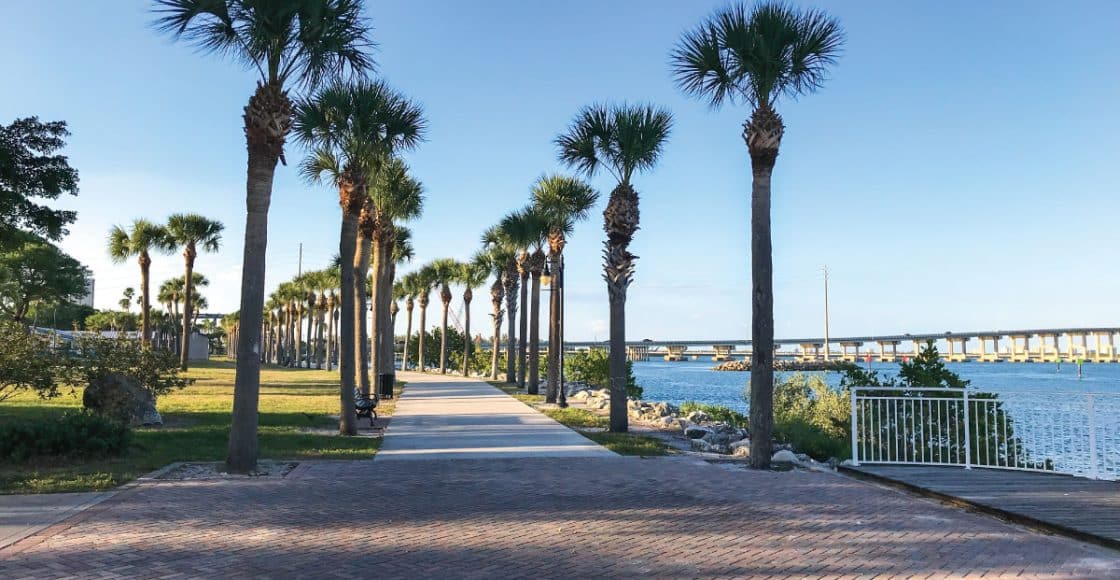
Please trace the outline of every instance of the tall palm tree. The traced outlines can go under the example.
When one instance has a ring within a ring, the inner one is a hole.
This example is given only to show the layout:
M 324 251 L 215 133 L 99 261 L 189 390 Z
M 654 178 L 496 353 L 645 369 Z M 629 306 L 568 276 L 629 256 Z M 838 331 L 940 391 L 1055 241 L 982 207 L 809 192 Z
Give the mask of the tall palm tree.
M 327 297 L 327 319 L 328 327 L 326 351 L 326 370 L 332 370 L 333 360 L 334 354 L 337 348 L 337 340 L 336 315 L 339 304 L 337 290 L 340 286 L 340 267 L 336 267 L 332 265 L 325 270 L 325 281 L 328 285 L 329 291 Z
M 164 305 L 166 309 L 167 324 L 161 332 L 164 336 L 165 348 L 175 351 L 177 347 L 177 332 L 179 319 L 178 314 L 178 304 L 181 297 L 181 290 L 180 285 L 175 284 L 175 279 L 169 279 L 161 283 L 157 293 L 157 301 Z
M 141 272 L 141 344 L 146 347 L 151 346 L 150 301 L 150 271 L 151 259 L 150 255 L 151 251 L 167 252 L 172 249 L 166 231 L 162 226 L 143 219 L 135 219 L 128 230 L 118 225 L 112 227 L 109 234 L 109 255 L 114 262 L 121 263 L 133 256 L 137 257 Z
M 490 271 L 489 266 L 485 256 L 479 255 L 467 262 L 459 264 L 459 270 L 456 274 L 455 280 L 464 288 L 463 294 L 464 308 L 464 342 L 462 375 L 465 377 L 469 375 L 471 338 L 470 325 L 471 319 L 470 306 L 473 299 L 473 290 L 485 283 Z
M 369 295 L 373 286 L 366 283 L 371 261 L 372 243 L 374 224 L 373 200 L 367 195 L 362 201 L 362 208 L 359 215 L 356 253 L 354 258 L 355 310 L 355 358 L 358 386 L 363 395 L 368 396 L 371 388 L 370 379 L 371 363 L 370 359 L 368 318 L 366 314 L 369 306 Z
M 239 339 L 233 415 L 226 469 L 245 474 L 256 468 L 259 382 L 260 317 L 263 311 L 268 212 L 276 163 L 284 160 L 283 148 L 292 124 L 293 107 L 287 91 L 291 86 L 314 87 L 350 72 L 360 76 L 372 69 L 370 28 L 361 16 L 360 0 L 301 0 L 278 2 L 247 0 L 157 0 L 157 28 L 178 38 L 183 38 L 205 51 L 232 57 L 259 72 L 258 86 L 245 108 L 243 118 L 248 154 L 247 205 L 240 313 L 245 317 Z
M 412 243 L 412 233 L 409 228 L 399 225 L 393 225 L 393 235 L 386 240 L 390 247 L 391 261 L 388 268 L 388 284 L 395 288 L 397 267 L 405 262 L 411 262 L 415 256 L 415 249 Z M 381 333 L 383 340 L 381 340 L 381 368 L 383 373 L 392 375 L 395 383 L 395 323 L 398 306 L 396 301 L 398 297 L 393 294 L 393 300 L 390 304 L 390 315 L 385 327 Z
M 425 350 L 424 346 L 426 331 L 426 312 L 430 299 L 430 293 L 434 285 L 434 276 L 429 267 L 426 265 L 415 272 L 417 285 L 417 302 L 420 310 L 419 315 L 419 328 L 417 353 L 418 367 L 418 372 L 426 372 L 425 361 Z
M 440 355 L 440 374 L 446 374 L 448 349 L 447 335 L 449 308 L 453 296 L 450 287 L 452 283 L 456 282 L 460 266 L 458 262 L 450 258 L 441 258 L 433 261 L 427 266 L 432 278 L 433 286 L 439 286 L 442 306 Z
M 411 220 L 421 215 L 424 197 L 422 184 L 412 177 L 408 166 L 398 158 L 393 157 L 384 164 L 371 184 L 370 195 L 374 217 L 373 236 L 373 331 L 374 371 L 379 375 L 395 375 L 393 360 L 394 329 L 391 324 L 390 306 L 396 263 L 404 257 L 396 251 L 402 243 L 411 248 L 408 232 L 404 241 L 400 240 L 400 234 L 407 231 L 396 223 Z M 423 119 L 417 115 L 414 121 L 423 127 Z
M 515 328 L 518 303 L 519 275 L 517 267 L 517 258 L 518 250 L 515 244 L 505 232 L 499 224 L 489 228 L 483 233 L 481 241 L 484 249 L 495 253 L 497 259 L 505 259 L 502 268 L 501 280 L 506 303 L 506 317 L 508 322 L 506 351 L 507 355 L 506 368 L 506 382 L 513 385 L 516 381 L 515 354 L 516 328 Z
M 818 90 L 826 79 L 829 68 L 835 64 L 843 45 L 844 35 L 839 22 L 818 9 L 799 10 L 779 2 L 763 2 L 750 8 L 740 4 L 724 8 L 696 28 L 685 34 L 671 55 L 673 72 L 678 85 L 688 95 L 706 100 L 715 108 L 728 101 L 746 103 L 752 110 L 751 117 L 743 124 L 743 136 L 751 159 L 752 173 L 751 213 L 752 351 L 750 410 L 752 467 L 763 468 L 769 467 L 772 449 L 771 438 L 773 419 L 773 279 L 771 225 L 771 178 L 785 128 L 783 121 L 774 106 L 780 96 L 792 98 Z
M 599 105 L 586 107 L 579 113 L 567 132 L 556 138 L 560 160 L 590 177 L 604 167 L 617 181 L 604 212 L 604 230 L 607 236 L 604 252 L 604 275 L 607 285 L 610 308 L 610 431 L 623 432 L 628 429 L 626 386 L 627 376 L 625 344 L 625 310 L 626 292 L 634 274 L 636 257 L 627 249 L 639 225 L 639 198 L 630 181 L 637 171 L 652 169 L 659 159 L 672 126 L 672 116 L 667 110 L 648 105 L 624 105 L 610 107 Z
M 340 359 L 341 407 L 340 434 L 356 435 L 356 417 L 353 410 L 356 369 L 356 304 L 354 266 L 360 213 L 371 182 L 396 151 L 411 149 L 422 140 L 424 125 L 420 108 L 384 83 L 364 81 L 352 84 L 334 84 L 297 103 L 294 126 L 298 139 L 313 150 L 302 165 L 301 172 L 311 181 L 319 181 L 327 174 L 338 188 L 342 215 L 340 239 L 341 279 L 341 355 Z
M 476 255 L 475 260 L 481 264 L 489 274 L 495 276 L 490 288 L 490 294 L 492 310 L 491 314 L 493 329 L 490 380 L 497 380 L 499 371 L 499 355 L 501 340 L 501 329 L 504 313 L 502 306 L 504 295 L 503 274 L 506 262 L 509 257 L 508 251 L 501 248 L 484 245 L 483 249 Z
M 405 339 L 401 370 L 408 370 L 408 346 L 411 338 L 412 330 L 413 313 L 415 305 L 415 301 L 420 291 L 416 272 L 412 272 L 407 274 L 401 278 L 400 284 L 405 297 L 405 310 L 407 315 Z
M 540 178 L 532 189 L 532 197 L 534 206 L 547 222 L 547 237 L 551 270 L 551 284 L 550 301 L 548 367 L 546 402 L 557 403 L 560 383 L 560 362 L 563 345 L 560 322 L 560 313 L 563 282 L 563 254 L 567 236 L 572 233 L 575 223 L 587 219 L 599 196 L 593 188 L 582 180 L 570 176 L 553 175 Z
M 217 252 L 221 244 L 221 236 L 224 226 L 221 222 L 196 214 L 174 214 L 169 217 L 165 227 L 169 240 L 173 243 L 184 248 L 183 255 L 185 262 L 185 280 L 191 280 L 196 258 L 199 250 L 212 253 Z M 185 286 L 184 301 L 182 346 L 180 350 L 180 365 L 183 370 L 187 369 L 190 346 L 192 302 L 192 289 L 190 284 Z
M 502 221 L 500 226 L 521 250 L 525 256 L 522 268 L 531 280 L 531 290 L 527 293 L 525 289 L 525 276 L 522 277 L 522 309 L 526 309 L 524 302 L 528 293 L 528 341 L 526 391 L 530 394 L 539 394 L 539 362 L 540 346 L 539 333 L 541 278 L 546 262 L 545 254 L 543 248 L 547 240 L 548 224 L 545 216 L 532 206 L 506 216 Z M 526 331 L 523 317 L 522 339 Z

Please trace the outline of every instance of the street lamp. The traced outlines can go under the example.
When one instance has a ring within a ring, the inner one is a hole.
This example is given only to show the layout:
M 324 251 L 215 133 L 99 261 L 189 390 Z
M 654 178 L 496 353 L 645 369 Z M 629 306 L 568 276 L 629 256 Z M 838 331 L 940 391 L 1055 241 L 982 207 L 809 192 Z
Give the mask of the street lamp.
M 563 255 L 554 258 L 550 257 L 549 262 L 554 262 L 553 271 L 549 271 L 549 265 L 547 261 L 542 276 L 542 282 L 549 287 L 549 292 L 558 292 L 559 315 L 558 334 L 558 346 L 550 343 L 550 348 L 559 348 L 559 366 L 558 373 L 559 379 L 557 404 L 561 408 L 568 407 L 566 396 L 566 388 L 564 362 L 565 358 L 564 337 L 564 323 L 565 317 L 563 271 Z

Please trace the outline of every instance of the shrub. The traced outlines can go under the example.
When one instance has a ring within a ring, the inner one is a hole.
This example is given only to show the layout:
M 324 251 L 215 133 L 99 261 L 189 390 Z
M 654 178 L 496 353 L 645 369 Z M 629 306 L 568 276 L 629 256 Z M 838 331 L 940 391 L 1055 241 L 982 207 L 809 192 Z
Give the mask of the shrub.
M 782 443 L 787 443 L 799 452 L 804 453 L 821 462 L 831 458 L 843 459 L 850 458 L 850 446 L 848 440 L 828 434 L 816 426 L 808 423 L 798 418 L 775 423 L 774 436 L 776 440 Z
M 795 450 L 822 461 L 831 457 L 844 458 L 850 456 L 850 399 L 846 388 L 834 388 L 829 386 L 822 376 L 796 373 L 777 382 L 774 391 L 774 437 L 778 442 L 790 444 Z M 749 391 L 745 395 L 749 400 Z
M 749 420 L 747 416 L 728 407 L 719 405 L 704 404 L 694 401 L 685 401 L 679 407 L 681 415 L 686 415 L 694 411 L 700 411 L 707 414 L 715 421 L 726 423 L 735 427 L 746 428 Z
M 593 349 L 586 352 L 565 355 L 564 366 L 566 380 L 585 383 L 601 389 L 608 389 L 610 382 L 609 364 L 607 351 L 600 349 Z M 627 396 L 633 398 L 640 399 L 643 393 L 643 389 L 637 385 L 633 372 L 632 362 L 627 361 Z
M 35 458 L 66 456 L 86 458 L 121 455 L 126 451 L 131 439 L 131 431 L 124 424 L 86 412 L 69 412 L 55 419 L 0 426 L 0 461 L 20 462 Z
M 186 386 L 193 383 L 193 379 L 187 379 L 179 376 L 179 358 L 167 350 L 141 347 L 138 342 L 122 338 L 83 337 L 77 340 L 75 353 L 71 362 L 72 382 L 88 384 L 114 374 L 126 376 L 138 382 L 155 397 Z
M 36 391 L 42 399 L 58 395 L 58 383 L 64 381 L 65 357 L 51 349 L 46 339 L 28 332 L 20 324 L 13 322 L 0 322 L 0 402 L 21 390 L 30 389 Z

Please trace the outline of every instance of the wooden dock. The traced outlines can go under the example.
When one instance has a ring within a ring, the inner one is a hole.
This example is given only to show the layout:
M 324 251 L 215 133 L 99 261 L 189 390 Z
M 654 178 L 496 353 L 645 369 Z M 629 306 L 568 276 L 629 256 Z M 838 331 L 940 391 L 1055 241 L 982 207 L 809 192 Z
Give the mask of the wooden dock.
M 1093 480 L 1064 475 L 1032 472 L 975 468 L 968 470 L 959 467 L 872 465 L 841 467 L 844 472 L 863 478 L 878 480 L 943 500 L 964 505 L 1019 523 L 1120 550 L 1120 482 Z

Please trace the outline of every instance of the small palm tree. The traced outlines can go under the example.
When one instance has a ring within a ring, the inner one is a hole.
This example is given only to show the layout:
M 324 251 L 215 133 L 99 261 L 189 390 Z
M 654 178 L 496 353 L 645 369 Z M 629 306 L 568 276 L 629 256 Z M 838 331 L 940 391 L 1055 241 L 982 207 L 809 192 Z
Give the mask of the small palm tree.
M 415 301 L 420 291 L 417 273 L 413 272 L 402 277 L 400 283 L 401 288 L 404 294 L 405 302 L 405 309 L 407 317 L 404 350 L 402 357 L 402 365 L 401 370 L 408 370 L 408 363 L 409 357 L 408 346 L 411 338 L 412 330 L 413 313 L 415 306 Z
M 114 262 L 121 263 L 133 256 L 137 257 L 141 272 L 141 342 L 143 346 L 151 346 L 150 296 L 150 278 L 151 252 L 156 251 L 163 253 L 170 251 L 171 244 L 166 231 L 162 226 L 143 219 L 133 220 L 130 230 L 114 225 L 109 232 L 109 255 Z
M 553 175 L 540 178 L 532 190 L 533 205 L 544 218 L 548 229 L 547 234 L 551 272 L 550 312 L 547 390 L 546 402 L 556 404 L 560 390 L 560 360 L 563 347 L 563 338 L 561 334 L 560 315 L 563 280 L 563 254 L 567 236 L 572 233 L 575 223 L 587 219 L 599 196 L 593 188 L 582 180 L 567 176 Z
M 449 308 L 453 296 L 450 287 L 452 283 L 456 282 L 460 268 L 460 264 L 452 258 L 443 258 L 432 261 L 427 267 L 434 286 L 438 286 L 440 290 L 440 296 L 442 304 L 440 359 L 440 374 L 446 374 L 448 349 L 447 335 Z
M 470 325 L 470 306 L 473 299 L 473 290 L 485 283 L 490 271 L 488 264 L 484 256 L 475 256 L 471 261 L 460 264 L 455 280 L 464 288 L 463 294 L 464 308 L 464 344 L 462 374 L 465 377 L 469 375 L 471 338 Z
M 774 106 L 780 96 L 795 97 L 815 91 L 823 85 L 829 68 L 834 65 L 845 40 L 839 22 L 818 10 L 799 10 L 778 2 L 763 2 L 750 9 L 741 4 L 724 8 L 698 27 L 685 34 L 671 56 L 673 72 L 678 85 L 686 94 L 707 100 L 714 108 L 728 102 L 743 102 L 752 108 L 751 118 L 743 124 L 743 135 L 751 160 L 753 178 L 751 204 L 752 322 L 752 363 L 750 395 L 751 463 L 756 468 L 768 468 L 771 459 L 773 414 L 773 278 L 771 228 L 771 178 L 785 128 L 783 121 Z
M 175 214 L 169 217 L 165 227 L 169 239 L 175 244 L 184 248 L 183 254 L 185 262 L 185 280 L 191 280 L 196 258 L 199 250 L 210 253 L 217 252 L 221 244 L 221 236 L 224 226 L 221 222 L 209 219 L 197 214 Z M 182 345 L 180 351 L 180 365 L 183 370 L 187 369 L 190 346 L 191 327 L 190 318 L 192 311 L 192 284 L 185 286 L 184 300 Z
M 580 112 L 566 133 L 556 138 L 560 160 L 590 177 L 604 167 L 619 182 L 612 191 L 604 213 L 604 230 L 607 236 L 604 253 L 604 275 L 607 285 L 610 308 L 610 431 L 625 432 L 628 428 L 626 389 L 627 375 L 625 344 L 625 312 L 626 292 L 633 277 L 636 257 L 628 248 L 639 226 L 639 198 L 630 181 L 637 171 L 652 169 L 660 158 L 672 126 L 672 116 L 668 111 L 648 105 L 641 106 L 619 105 L 614 107 L 588 106 Z
M 419 328 L 417 354 L 417 363 L 419 372 L 426 372 L 426 355 L 424 346 L 426 331 L 426 310 L 429 304 L 430 298 L 430 292 L 435 284 L 434 280 L 434 276 L 429 266 L 425 265 L 416 272 L 417 294 L 417 302 L 420 310 L 419 315 Z
M 388 237 L 386 243 L 390 246 L 391 260 L 388 270 L 388 279 L 395 289 L 397 278 L 397 267 L 406 262 L 411 262 L 415 257 L 415 248 L 412 242 L 412 232 L 409 228 L 399 225 L 393 225 L 393 235 Z M 382 344 L 383 351 L 381 359 L 383 363 L 382 367 L 385 373 L 393 375 L 395 383 L 395 331 L 396 317 L 399 307 L 397 300 L 406 296 L 394 294 L 390 307 L 390 315 L 387 328 L 382 333 L 384 337 Z
M 520 280 L 518 270 L 517 260 L 518 248 L 502 228 L 500 224 L 488 228 L 483 234 L 481 240 L 484 249 L 495 254 L 495 259 L 504 260 L 501 269 L 501 281 L 506 304 L 506 317 L 508 321 L 507 340 L 506 383 L 515 384 L 517 380 L 515 364 L 516 320 L 518 305 L 518 293 Z M 495 350 L 499 346 L 495 342 Z
M 230 56 L 260 73 L 257 88 L 244 110 L 244 131 L 248 148 L 247 211 L 240 312 L 245 316 L 239 338 L 233 416 L 226 468 L 239 474 L 254 471 L 258 456 L 257 429 L 260 362 L 256 355 L 260 346 L 261 316 L 263 312 L 268 213 L 276 164 L 284 159 L 284 145 L 291 127 L 293 107 L 286 90 L 294 85 L 311 88 L 350 72 L 359 76 L 374 68 L 367 51 L 371 47 L 370 27 L 362 18 L 360 0 L 257 1 L 253 0 L 156 0 L 157 28 L 177 38 L 183 38 L 203 50 Z
M 421 108 L 382 82 L 361 82 L 353 84 L 335 84 L 321 90 L 311 98 L 300 101 L 296 107 L 295 130 L 298 138 L 313 150 L 302 165 L 301 172 L 309 181 L 318 182 L 327 174 L 338 188 L 342 217 L 340 238 L 341 280 L 341 350 L 340 365 L 341 403 L 340 434 L 356 435 L 356 419 L 353 402 L 357 351 L 356 288 L 363 284 L 355 281 L 354 265 L 360 215 L 372 181 L 396 152 L 411 149 L 421 141 L 425 125 Z

